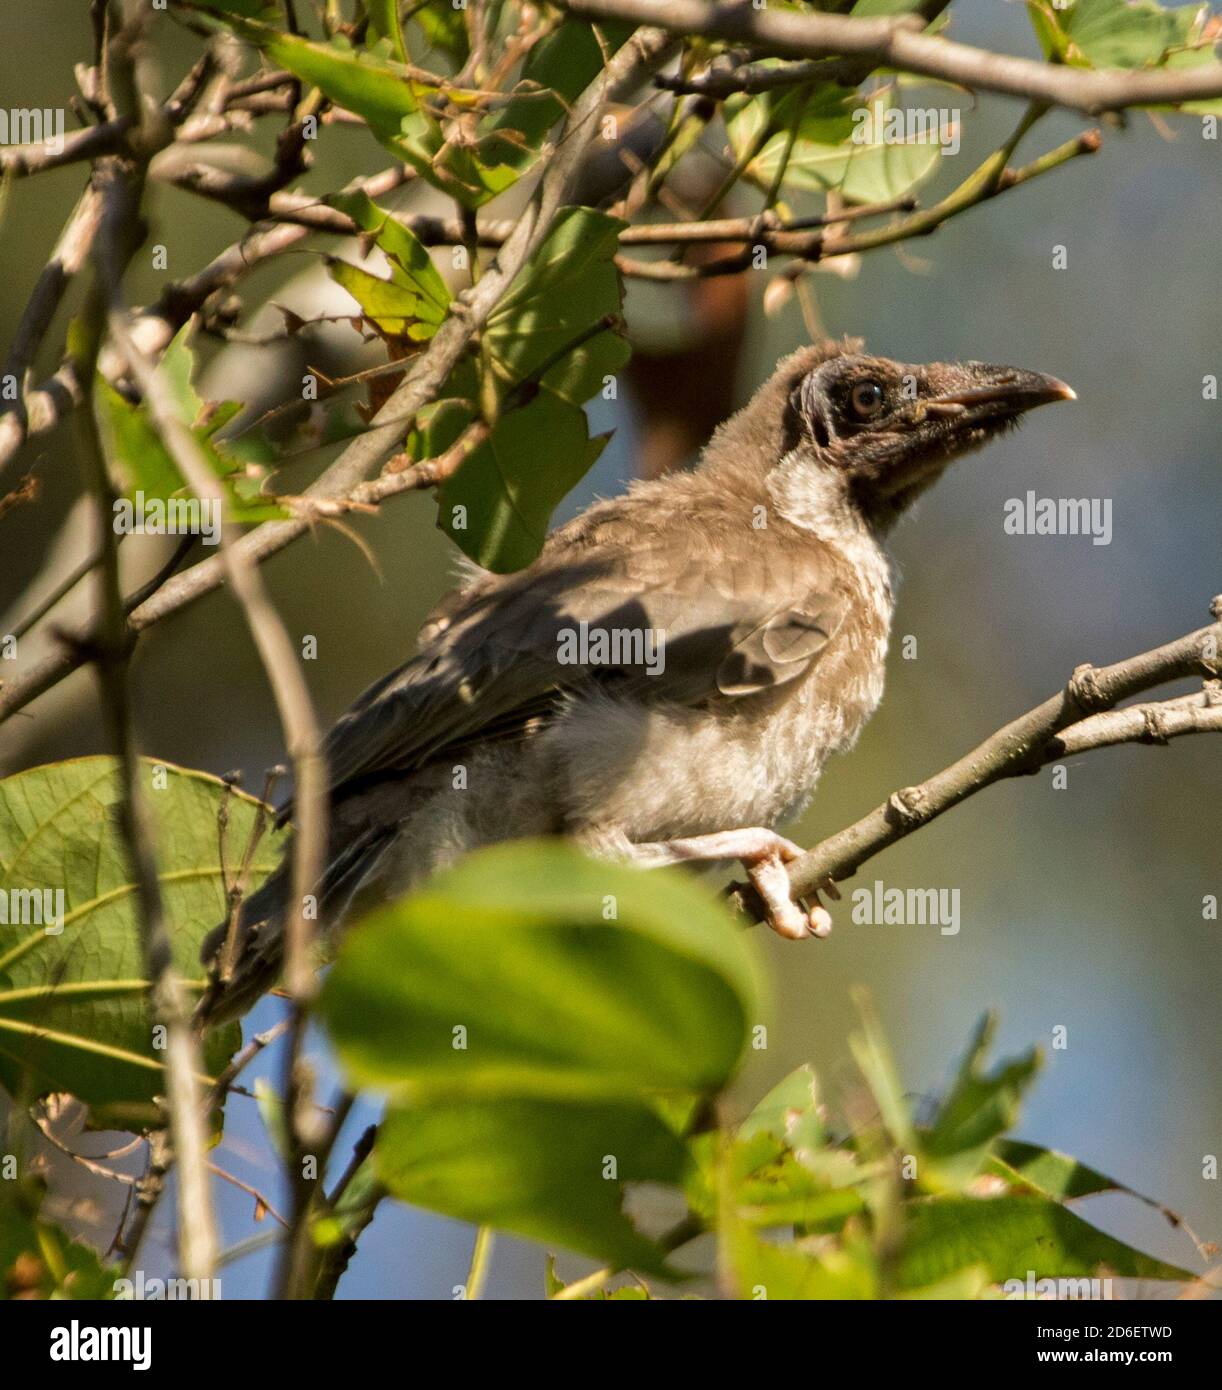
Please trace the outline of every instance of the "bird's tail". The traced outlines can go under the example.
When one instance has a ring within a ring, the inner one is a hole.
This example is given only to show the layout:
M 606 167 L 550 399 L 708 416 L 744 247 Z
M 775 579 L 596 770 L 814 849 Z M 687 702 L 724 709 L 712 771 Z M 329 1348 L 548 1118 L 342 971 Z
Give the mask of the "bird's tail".
M 203 941 L 200 954 L 207 971 L 207 984 L 196 1011 L 197 1020 L 211 1026 L 242 1015 L 275 984 L 283 965 L 285 928 L 291 881 L 291 845 L 280 865 L 255 893 L 243 901 L 231 934 L 229 921 L 218 924 Z M 392 823 L 371 828 L 332 854 L 313 894 L 320 929 L 330 934 L 341 923 L 361 888 L 375 871 L 398 831 Z

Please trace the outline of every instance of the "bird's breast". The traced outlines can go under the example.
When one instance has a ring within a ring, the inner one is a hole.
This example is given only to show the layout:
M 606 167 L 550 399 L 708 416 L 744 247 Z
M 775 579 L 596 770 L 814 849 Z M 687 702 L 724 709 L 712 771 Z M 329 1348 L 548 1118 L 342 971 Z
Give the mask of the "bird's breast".
M 881 698 L 890 612 L 863 608 L 852 612 L 806 677 L 775 690 L 739 699 L 721 699 L 698 708 L 619 698 L 603 690 L 576 697 L 542 737 L 555 772 L 556 795 L 568 824 L 574 828 L 609 827 L 634 842 L 649 842 L 744 826 L 778 824 L 801 809 L 813 791 L 828 756 L 851 746 Z

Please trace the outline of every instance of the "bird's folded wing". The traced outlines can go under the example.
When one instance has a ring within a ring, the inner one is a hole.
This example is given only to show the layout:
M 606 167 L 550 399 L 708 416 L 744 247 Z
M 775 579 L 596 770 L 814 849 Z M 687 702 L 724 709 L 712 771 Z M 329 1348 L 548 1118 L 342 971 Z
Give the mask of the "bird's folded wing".
M 411 771 L 443 753 L 551 708 L 561 694 L 597 683 L 631 698 L 691 705 L 744 698 L 789 682 L 806 672 L 843 620 L 849 604 L 842 571 L 833 554 L 812 539 L 796 544 L 745 545 L 735 554 L 692 553 L 689 546 L 651 537 L 629 546 L 560 546 L 517 575 L 477 579 L 460 599 L 447 598 L 427 629 L 432 638 L 417 657 L 367 690 L 332 729 L 325 747 L 332 787 L 384 773 Z

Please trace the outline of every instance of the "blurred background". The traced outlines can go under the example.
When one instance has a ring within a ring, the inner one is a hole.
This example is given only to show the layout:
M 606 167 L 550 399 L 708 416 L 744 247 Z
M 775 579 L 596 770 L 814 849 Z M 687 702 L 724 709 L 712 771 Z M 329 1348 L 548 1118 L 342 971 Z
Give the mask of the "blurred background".
M 1203 140 L 1200 119 L 1133 116 L 1126 129 L 1105 128 L 1103 151 L 959 217 L 932 238 L 869 254 L 852 277 L 819 272 L 803 279 L 826 331 L 862 335 L 871 350 L 909 361 L 972 357 L 1049 371 L 1075 386 L 1078 403 L 1036 413 L 1022 430 L 956 467 L 893 537 L 901 588 L 886 698 L 854 753 L 830 765 L 811 810 L 789 833 L 809 844 L 864 814 L 896 788 L 920 780 L 1062 685 L 1076 664 L 1121 659 L 1207 623 L 1209 599 L 1222 588 L 1218 402 L 1203 399 L 1202 377 L 1222 374 L 1217 208 L 1222 186 L 1222 143 Z M 869 986 L 913 1093 L 941 1086 L 982 1010 L 999 1010 L 1003 1051 L 1043 1043 L 1048 1061 L 1017 1134 L 1066 1151 L 1178 1210 L 1203 1238 L 1222 1238 L 1222 1199 L 1202 1167 L 1221 1142 L 1218 922 L 1203 919 L 1203 898 L 1222 893 L 1222 740 L 1202 736 L 1159 748 L 1120 748 L 1073 763 L 1059 791 L 1047 773 L 994 788 L 872 861 L 849 886 L 959 888 L 963 926 L 955 937 L 931 927 L 854 926 L 847 897 L 828 942 L 762 941 L 775 981 L 776 1008 L 767 1051 L 753 1056 L 738 1086 L 744 1106 L 800 1061 L 812 1061 L 830 1087 L 849 1072 L 850 986 Z M 413 494 L 353 523 L 376 556 L 376 571 L 349 539 L 325 528 L 275 559 L 264 571 L 293 634 L 318 638 L 308 675 L 321 716 L 329 723 L 368 683 L 410 654 L 419 621 L 449 584 L 457 554 L 435 527 L 432 499 Z M 772 318 L 760 309 L 767 273 L 714 285 L 703 303 L 674 288 L 630 286 L 625 313 L 642 353 L 664 354 L 696 334 L 707 348 L 704 363 L 650 361 L 641 378 L 675 386 L 591 405 L 592 431 L 615 430 L 611 446 L 556 519 L 623 487 L 640 462 L 685 451 L 683 424 L 662 411 L 684 374 L 711 420 L 732 411 L 809 332 L 794 298 Z M 220 591 L 142 641 L 134 669 L 141 747 L 156 757 L 218 773 L 240 767 L 252 792 L 283 754 L 272 704 L 237 608 Z M 0 522 L 0 632 L 29 607 L 50 556 L 84 553 L 70 514 L 80 482 L 69 428 L 29 444 L 11 478 L 33 471 L 40 499 Z M 341 1297 L 447 1297 L 466 1277 L 472 1229 L 423 1213 L 386 1205 L 364 1238 Z M 66 0 L 24 7 L 7 0 L 0 86 L 5 107 L 67 105 L 73 63 L 89 52 L 88 6 Z M 82 165 L 14 185 L 1 229 L 0 345 L 8 342 L 42 263 L 80 190 Z M 355 334 L 338 329 L 265 350 L 206 345 L 205 395 L 269 403 L 298 386 L 305 363 L 344 371 L 362 363 Z M 91 676 L 80 674 L 0 729 L 3 771 L 107 749 Z M 189 274 L 241 234 L 234 214 L 154 184 L 150 241 L 168 246 L 169 271 L 154 272 L 144 252 L 129 282 L 135 300 L 153 301 L 166 278 Z M 1005 535 L 1004 503 L 1032 489 L 1038 496 L 1111 498 L 1113 538 Z M 282 256 L 242 286 L 248 314 L 267 299 L 317 313 L 349 302 L 328 285 L 316 254 Z M 1152 1253 L 1196 1268 L 1191 1243 L 1150 1208 L 1105 1197 L 1081 1214 Z M 927 205 L 1007 136 L 1019 106 L 989 97 L 965 115 L 963 148 L 919 194 Z M 273 1195 L 276 1173 L 253 1101 L 234 1096 L 218 1162 Z M 365 131 L 326 127 L 305 188 L 322 193 L 387 161 Z M 1022 4 L 955 5 L 953 37 L 1032 56 L 1037 51 Z M 490 1297 L 541 1297 L 543 1252 L 502 1237 L 493 1258 Z M 225 1267 L 225 1296 L 258 1296 L 266 1284 L 266 1250 Z M 228 1244 L 255 1232 L 250 1197 L 216 1185 Z M 167 89 L 198 53 L 196 41 L 165 23 L 160 54 Z M 123 1194 L 93 1188 L 76 1221 L 109 1237 Z M 1020 162 L 1074 135 L 1082 123 L 1063 114 L 1046 119 L 1018 152 Z M 170 1227 L 162 1221 L 143 1262 L 151 1276 L 171 1268 Z M 761 195 L 742 189 L 727 210 L 749 214 Z M 59 327 L 38 366 L 52 370 L 63 342 Z M 247 1022 L 265 1028 L 278 1013 L 272 1000 Z M 349 1124 L 353 1136 L 377 1114 L 365 1104 Z M 428 199 L 412 189 L 396 206 L 427 209 Z M 966 105 L 967 97 L 944 89 L 935 104 Z M 1067 269 L 1053 270 L 1053 247 L 1067 248 Z M 902 638 L 915 637 L 915 659 L 901 659 Z M 1056 1028 L 1067 1028 L 1067 1048 L 1051 1050 Z M 270 308 L 253 326 L 280 326 Z M 565 1276 L 589 1267 L 565 1257 Z

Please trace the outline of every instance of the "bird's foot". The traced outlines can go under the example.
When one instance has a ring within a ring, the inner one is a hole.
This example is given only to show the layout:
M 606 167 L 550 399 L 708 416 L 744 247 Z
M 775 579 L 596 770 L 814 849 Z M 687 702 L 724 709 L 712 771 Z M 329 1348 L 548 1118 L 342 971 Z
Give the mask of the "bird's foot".
M 809 908 L 793 897 L 785 866 L 802 855 L 802 848 L 766 827 L 751 827 L 649 844 L 633 845 L 633 859 L 642 866 L 736 859 L 741 862 L 764 905 L 768 924 L 781 936 L 795 940 L 829 935 L 832 925 L 829 913 L 816 899 Z
M 740 859 L 752 884 L 764 905 L 768 926 L 787 939 L 798 940 L 813 936 L 821 939 L 830 934 L 832 924 L 830 915 L 815 897 L 810 907 L 793 896 L 786 865 L 801 856 L 801 849 L 788 840 L 776 835 L 773 844 L 753 855 L 741 855 Z

